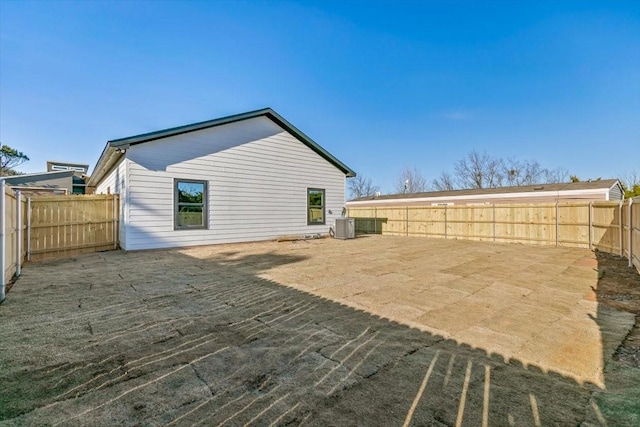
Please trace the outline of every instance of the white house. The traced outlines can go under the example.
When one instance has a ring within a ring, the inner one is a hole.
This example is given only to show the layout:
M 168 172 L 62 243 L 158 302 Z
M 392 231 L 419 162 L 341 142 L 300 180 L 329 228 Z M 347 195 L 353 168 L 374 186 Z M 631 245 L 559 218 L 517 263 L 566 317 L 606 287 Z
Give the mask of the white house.
M 270 108 L 111 141 L 107 143 L 88 182 L 88 187 L 95 187 L 95 193 L 116 193 L 120 195 L 120 246 L 126 250 L 175 247 L 272 239 L 285 235 L 326 234 L 337 218 L 341 217 L 345 202 L 346 178 L 355 176 L 354 172 Z

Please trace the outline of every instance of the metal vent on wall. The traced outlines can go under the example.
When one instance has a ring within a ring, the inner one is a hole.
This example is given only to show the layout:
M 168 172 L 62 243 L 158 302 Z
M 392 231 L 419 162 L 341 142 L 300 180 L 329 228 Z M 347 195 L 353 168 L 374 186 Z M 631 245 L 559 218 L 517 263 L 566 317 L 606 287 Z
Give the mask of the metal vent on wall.
M 335 238 L 340 239 L 348 239 L 355 238 L 355 218 L 340 218 L 335 220 Z

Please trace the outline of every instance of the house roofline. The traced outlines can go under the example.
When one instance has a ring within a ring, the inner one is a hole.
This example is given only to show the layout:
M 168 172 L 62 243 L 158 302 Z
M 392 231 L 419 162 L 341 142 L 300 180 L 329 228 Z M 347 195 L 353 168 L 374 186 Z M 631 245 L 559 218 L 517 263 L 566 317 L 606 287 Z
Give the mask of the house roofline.
M 618 179 L 606 179 L 595 181 L 585 181 L 573 183 L 557 183 L 489 188 L 475 189 L 466 189 L 400 194 L 395 194 L 372 197 L 362 197 L 351 200 L 348 202 L 358 202 L 412 200 L 424 200 L 436 198 L 450 198 L 493 197 L 508 196 L 515 193 L 530 194 L 542 194 L 547 192 L 570 191 L 579 191 L 584 190 L 593 191 L 608 192 L 616 185 L 622 187 Z
M 69 176 L 73 175 L 74 172 L 70 170 L 65 170 L 63 171 L 58 171 L 42 172 L 26 174 L 17 175 L 13 175 L 0 177 L 0 180 L 7 180 L 5 179 L 32 177 L 40 176 L 44 176 L 58 174 L 68 174 Z
M 553 197 L 574 196 L 592 194 L 608 194 L 607 188 L 600 188 L 598 189 L 562 190 L 542 191 L 534 193 L 530 192 L 497 193 L 483 194 L 470 194 L 454 196 L 442 196 L 412 197 L 388 199 L 375 199 L 377 198 L 352 200 L 346 202 L 347 206 L 353 206 L 382 204 L 386 205 L 391 204 L 414 203 L 427 202 L 437 202 L 475 200 L 487 200 L 503 198 L 518 198 L 526 199 L 532 196 L 539 197 Z
M 258 110 L 232 115 L 211 120 L 203 121 L 175 127 L 160 130 L 117 139 L 107 141 L 112 147 L 117 148 L 151 141 L 181 134 L 200 130 L 225 124 L 231 123 L 265 115 L 269 112 L 274 112 L 269 108 L 264 108 Z
M 343 172 L 348 177 L 355 177 L 356 173 L 276 112 L 270 107 L 224 117 L 156 131 L 108 141 L 97 163 L 89 185 L 95 185 L 111 168 L 115 162 L 109 162 L 108 168 L 101 164 L 107 160 L 105 156 L 113 157 L 113 153 L 109 153 L 110 150 L 122 149 L 134 145 L 196 131 L 264 116 L 270 119 L 326 160 Z

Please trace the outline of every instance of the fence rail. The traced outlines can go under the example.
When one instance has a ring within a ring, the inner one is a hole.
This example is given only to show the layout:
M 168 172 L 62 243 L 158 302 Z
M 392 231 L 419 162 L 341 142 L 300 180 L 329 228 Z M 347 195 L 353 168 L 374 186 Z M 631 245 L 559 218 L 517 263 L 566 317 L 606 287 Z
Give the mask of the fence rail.
M 356 233 L 362 233 L 472 240 L 589 248 L 625 256 L 640 272 L 640 198 L 626 202 L 552 203 L 531 205 L 507 204 L 453 206 L 397 206 L 375 207 L 348 207 L 348 215 L 355 218 Z
M 117 195 L 33 196 L 26 197 L 18 191 L 14 191 L 0 179 L 0 212 L 2 219 L 0 242 L 2 269 L 3 274 L 0 280 L 0 302 L 4 299 L 5 284 L 9 282 L 14 275 L 19 275 L 22 263 L 26 260 L 33 261 L 70 256 L 86 253 L 113 249 L 117 248 L 119 200 Z

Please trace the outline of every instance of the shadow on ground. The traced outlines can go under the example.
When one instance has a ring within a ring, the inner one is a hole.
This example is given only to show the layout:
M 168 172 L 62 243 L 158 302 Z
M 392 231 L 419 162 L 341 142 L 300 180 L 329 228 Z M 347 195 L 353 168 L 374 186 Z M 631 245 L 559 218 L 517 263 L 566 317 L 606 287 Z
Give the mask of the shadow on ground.
M 112 252 L 28 266 L 0 310 L 0 424 L 5 425 L 413 425 L 575 425 L 624 424 L 633 417 L 619 418 L 619 402 L 592 384 L 580 384 L 564 376 L 479 350 L 260 278 L 258 274 L 278 265 L 299 263 L 304 257 L 273 254 L 243 255 L 241 248 L 204 259 L 193 259 L 176 250 L 133 253 Z M 608 365 L 608 375 L 615 375 L 622 363 L 628 379 L 638 369 L 620 360 Z M 596 293 L 607 292 L 604 281 Z
M 605 349 L 604 368 L 605 390 L 598 389 L 594 394 L 592 404 L 597 409 L 594 413 L 601 412 L 600 420 L 605 419 L 609 421 L 609 425 L 624 425 L 635 426 L 640 425 L 640 275 L 633 267 L 629 267 L 627 259 L 607 253 L 596 251 L 597 267 L 599 274 L 597 289 L 594 290 L 598 303 L 598 313 L 596 321 L 601 331 L 603 343 Z M 611 341 L 607 334 L 616 318 L 615 314 L 621 312 L 632 313 L 635 317 L 635 324 L 621 343 L 616 340 Z M 606 357 L 609 353 L 613 357 Z

